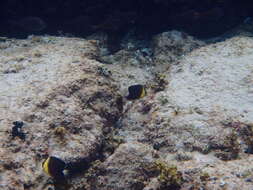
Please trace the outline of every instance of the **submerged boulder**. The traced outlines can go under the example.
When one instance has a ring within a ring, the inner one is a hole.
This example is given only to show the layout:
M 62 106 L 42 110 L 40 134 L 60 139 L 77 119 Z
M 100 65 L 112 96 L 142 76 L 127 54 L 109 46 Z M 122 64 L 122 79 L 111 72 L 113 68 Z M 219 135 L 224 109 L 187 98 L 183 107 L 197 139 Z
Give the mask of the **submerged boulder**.
M 250 185 L 242 179 L 238 179 L 235 174 L 229 174 L 235 171 L 241 172 L 252 169 L 251 167 L 247 168 L 244 164 L 249 162 L 252 158 L 252 142 L 250 139 L 252 132 L 253 113 L 251 108 L 253 95 L 252 90 L 252 52 L 253 42 L 252 38 L 240 36 L 229 39 L 225 41 L 204 46 L 196 49 L 184 56 L 181 56 L 179 60 L 171 64 L 170 68 L 163 74 L 168 82 L 164 90 L 157 93 L 155 95 L 151 93 L 141 100 L 132 103 L 128 105 L 128 110 L 121 121 L 121 127 L 118 133 L 128 142 L 138 142 L 150 145 L 156 150 L 160 156 L 165 158 L 169 163 L 174 162 L 178 165 L 181 170 L 193 176 L 193 168 L 199 171 L 194 174 L 200 175 L 203 168 L 208 171 L 210 176 L 216 176 L 224 171 L 221 178 L 217 179 L 222 181 L 224 176 L 230 176 L 225 180 L 228 188 L 235 188 L 244 187 L 244 189 L 249 189 Z M 224 168 L 228 159 L 233 167 L 233 171 Z M 218 188 L 219 184 L 216 186 L 211 183 L 205 183 L 206 187 L 214 188 Z M 213 169 L 208 168 L 210 164 Z
M 98 153 L 101 148 L 104 137 L 105 131 L 110 131 L 110 127 L 120 117 L 122 109 L 121 95 L 117 93 L 117 86 L 110 77 L 103 76 L 99 71 L 101 64 L 89 58 L 96 52 L 96 43 L 90 41 L 72 38 L 40 37 L 33 37 L 29 40 L 15 40 L 6 42 L 8 47 L 0 52 L 1 71 L 0 78 L 1 94 L 0 101 L 1 109 L 0 113 L 1 123 L 1 142 L 0 152 L 1 160 L 0 165 L 1 181 L 0 186 L 6 190 L 17 189 L 43 189 L 47 179 L 41 170 L 41 163 L 48 156 L 56 156 L 60 158 L 71 165 L 71 173 L 79 172 L 88 168 L 90 163 L 99 157 Z M 24 123 L 22 130 L 26 135 L 25 139 L 10 136 L 13 123 L 18 120 Z
M 68 181 L 69 185 L 68 190 L 85 189 L 149 189 L 157 190 L 173 188 L 178 189 L 252 189 L 252 167 L 251 167 L 253 147 L 252 78 L 253 40 L 249 37 L 237 36 L 222 42 L 206 44 L 180 32 L 174 31 L 160 34 L 153 38 L 153 43 L 145 43 L 138 47 L 134 42 L 132 47 L 125 46 L 117 52 L 101 56 L 101 51 L 105 51 L 106 46 L 100 46 L 99 38 L 87 40 L 71 38 L 39 37 L 31 37 L 27 40 L 13 40 L 7 39 L 1 43 L 0 62 L 1 91 L 0 102 L 1 141 L 0 150 L 0 187 L 7 190 L 18 189 L 46 189 L 52 184 L 41 170 L 41 164 L 49 155 L 58 157 L 67 163 L 70 171 Z M 141 83 L 147 87 L 147 95 L 140 99 L 132 101 L 124 99 L 128 86 Z M 95 60 L 106 61 L 111 64 L 103 64 Z

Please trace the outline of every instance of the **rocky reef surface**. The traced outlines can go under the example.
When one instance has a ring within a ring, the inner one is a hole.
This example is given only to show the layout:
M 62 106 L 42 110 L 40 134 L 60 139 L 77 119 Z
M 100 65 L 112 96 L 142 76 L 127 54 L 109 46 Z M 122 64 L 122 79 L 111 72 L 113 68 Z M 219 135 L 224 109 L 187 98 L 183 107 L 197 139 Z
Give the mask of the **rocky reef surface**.
M 238 189 L 251 190 L 253 186 L 253 139 L 253 88 L 253 63 L 253 39 L 248 35 L 239 35 L 225 39 L 213 39 L 209 41 L 200 41 L 185 33 L 173 30 L 155 35 L 149 42 L 130 37 L 121 41 L 119 50 L 110 52 L 108 36 L 104 33 L 96 33 L 84 39 L 77 38 L 46 36 L 30 36 L 24 40 L 1 38 L 0 47 L 0 84 L 1 90 L 0 107 L 0 188 L 6 190 L 19 190 L 34 189 L 38 190 L 63 189 L 75 190 L 84 189 L 121 190 L 204 189 Z M 48 156 L 57 156 L 70 165 L 70 172 L 67 178 L 68 184 L 54 185 L 51 178 L 43 173 L 41 164 Z M 145 85 L 148 93 L 144 98 L 133 101 L 126 101 L 127 87 L 136 83 Z M 21 129 L 22 136 L 14 135 L 13 128 L 15 121 L 22 121 L 24 125 Z
M 96 46 L 94 41 L 49 37 L 41 38 L 31 37 L 31 39 L 22 41 L 9 41 L 5 42 L 6 48 L 1 51 L 1 155 L 1 188 L 8 189 L 40 189 L 39 185 L 43 179 L 41 175 L 41 160 L 49 155 L 53 155 L 59 157 L 73 165 L 73 172 L 87 168 L 91 162 L 98 157 L 102 156 L 99 153 L 102 148 L 105 134 L 109 132 L 114 122 L 120 117 L 122 108 L 122 99 L 117 90 L 117 86 L 112 79 L 105 77 L 98 73 L 101 64 L 89 58 L 93 56 L 96 51 Z M 12 128 L 12 122 L 17 121 L 24 121 L 24 125 L 22 129 L 25 134 L 25 140 L 8 135 Z

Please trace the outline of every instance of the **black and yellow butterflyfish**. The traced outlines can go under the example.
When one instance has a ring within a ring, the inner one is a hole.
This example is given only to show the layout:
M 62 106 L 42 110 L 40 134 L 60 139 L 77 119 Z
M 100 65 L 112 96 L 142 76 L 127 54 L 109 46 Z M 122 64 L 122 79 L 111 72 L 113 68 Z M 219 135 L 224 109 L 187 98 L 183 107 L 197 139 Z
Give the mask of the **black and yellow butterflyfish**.
M 133 100 L 137 99 L 142 98 L 147 94 L 146 91 L 145 87 L 143 85 L 137 84 L 138 85 L 133 85 L 128 87 L 128 91 L 129 93 L 127 97 L 125 97 L 129 100 Z
M 42 167 L 45 173 L 47 174 L 56 180 L 64 180 L 65 178 L 63 171 L 65 169 L 66 165 L 64 161 L 56 157 L 52 156 L 50 156 L 42 163 Z

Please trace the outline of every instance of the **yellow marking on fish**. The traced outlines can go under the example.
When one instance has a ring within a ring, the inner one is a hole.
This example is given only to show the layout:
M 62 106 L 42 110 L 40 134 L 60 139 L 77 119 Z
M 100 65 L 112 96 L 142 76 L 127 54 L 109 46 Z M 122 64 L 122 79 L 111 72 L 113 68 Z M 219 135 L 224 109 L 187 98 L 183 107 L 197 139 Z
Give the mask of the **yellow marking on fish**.
M 146 95 L 146 91 L 144 87 L 143 86 L 141 93 L 140 98 L 142 98 Z
M 49 171 L 49 166 L 50 158 L 49 156 L 43 164 L 43 168 L 44 172 L 51 176 L 50 172 Z

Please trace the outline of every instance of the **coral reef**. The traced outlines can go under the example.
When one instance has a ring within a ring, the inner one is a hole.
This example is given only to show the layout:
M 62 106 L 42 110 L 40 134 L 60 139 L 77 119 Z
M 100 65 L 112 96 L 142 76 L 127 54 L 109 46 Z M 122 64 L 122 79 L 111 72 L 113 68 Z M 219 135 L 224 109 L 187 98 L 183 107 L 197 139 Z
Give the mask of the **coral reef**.
M 1 85 L 2 89 L 1 96 L 1 113 L 1 129 L 11 134 L 12 122 L 18 120 L 23 121 L 22 132 L 26 134 L 26 139 L 13 138 L 9 135 L 1 132 L 1 159 L 5 169 L 10 161 L 17 164 L 13 167 L 1 172 L 1 186 L 7 189 L 21 189 L 29 183 L 32 188 L 39 189 L 43 181 L 47 177 L 42 175 L 41 170 L 41 163 L 48 155 L 59 157 L 69 164 L 70 175 L 73 175 L 88 168 L 90 163 L 98 158 L 97 152 L 101 149 L 104 139 L 104 132 L 106 128 L 111 128 L 120 116 L 122 111 L 122 103 L 119 101 L 121 97 L 117 92 L 115 85 L 113 81 L 98 74 L 96 69 L 101 64 L 88 58 L 89 51 L 93 53 L 94 47 L 89 41 L 76 39 L 70 39 L 63 42 L 61 38 L 51 37 L 50 42 L 19 41 L 10 44 L 11 48 L 2 51 L 0 57 L 2 64 Z M 12 66 L 16 55 L 22 55 L 24 59 L 18 60 L 25 68 L 14 73 L 7 73 L 3 71 Z M 49 37 L 42 37 L 40 41 L 46 41 Z M 41 56 L 36 56 L 36 51 L 40 51 Z M 25 48 L 22 47 L 26 44 Z
M 185 33 L 173 30 L 153 36 L 149 41 L 137 39 L 130 35 L 121 40 L 118 49 L 110 50 L 110 37 L 104 33 L 96 33 L 85 39 L 69 37 L 39 36 L 31 36 L 24 40 L 20 40 L 5 38 L 0 41 L 0 84 L 1 88 L 0 105 L 1 138 L 0 153 L 0 189 L 9 190 L 18 189 L 60 189 L 73 190 L 84 189 L 91 190 L 95 189 L 144 190 L 180 189 L 184 190 L 197 189 L 252 189 L 253 180 L 252 176 L 253 168 L 249 163 L 253 162 L 252 149 L 253 124 L 252 101 L 252 56 L 253 39 L 248 36 L 236 36 L 220 42 L 203 42 Z M 49 156 L 54 156 L 66 162 L 66 184 L 61 184 L 43 173 L 41 164 Z M 136 100 L 127 100 L 128 87 L 135 84 L 141 84 L 147 87 L 146 96 Z
M 157 171 L 158 170 L 159 173 L 158 177 L 158 181 L 160 181 L 161 185 L 160 189 L 169 189 L 167 188 L 176 189 L 180 189 L 180 187 L 182 183 L 183 179 L 182 177 L 182 173 L 181 173 L 177 171 L 177 167 L 174 165 L 169 166 L 164 162 L 157 160 L 155 163 L 155 167 Z

